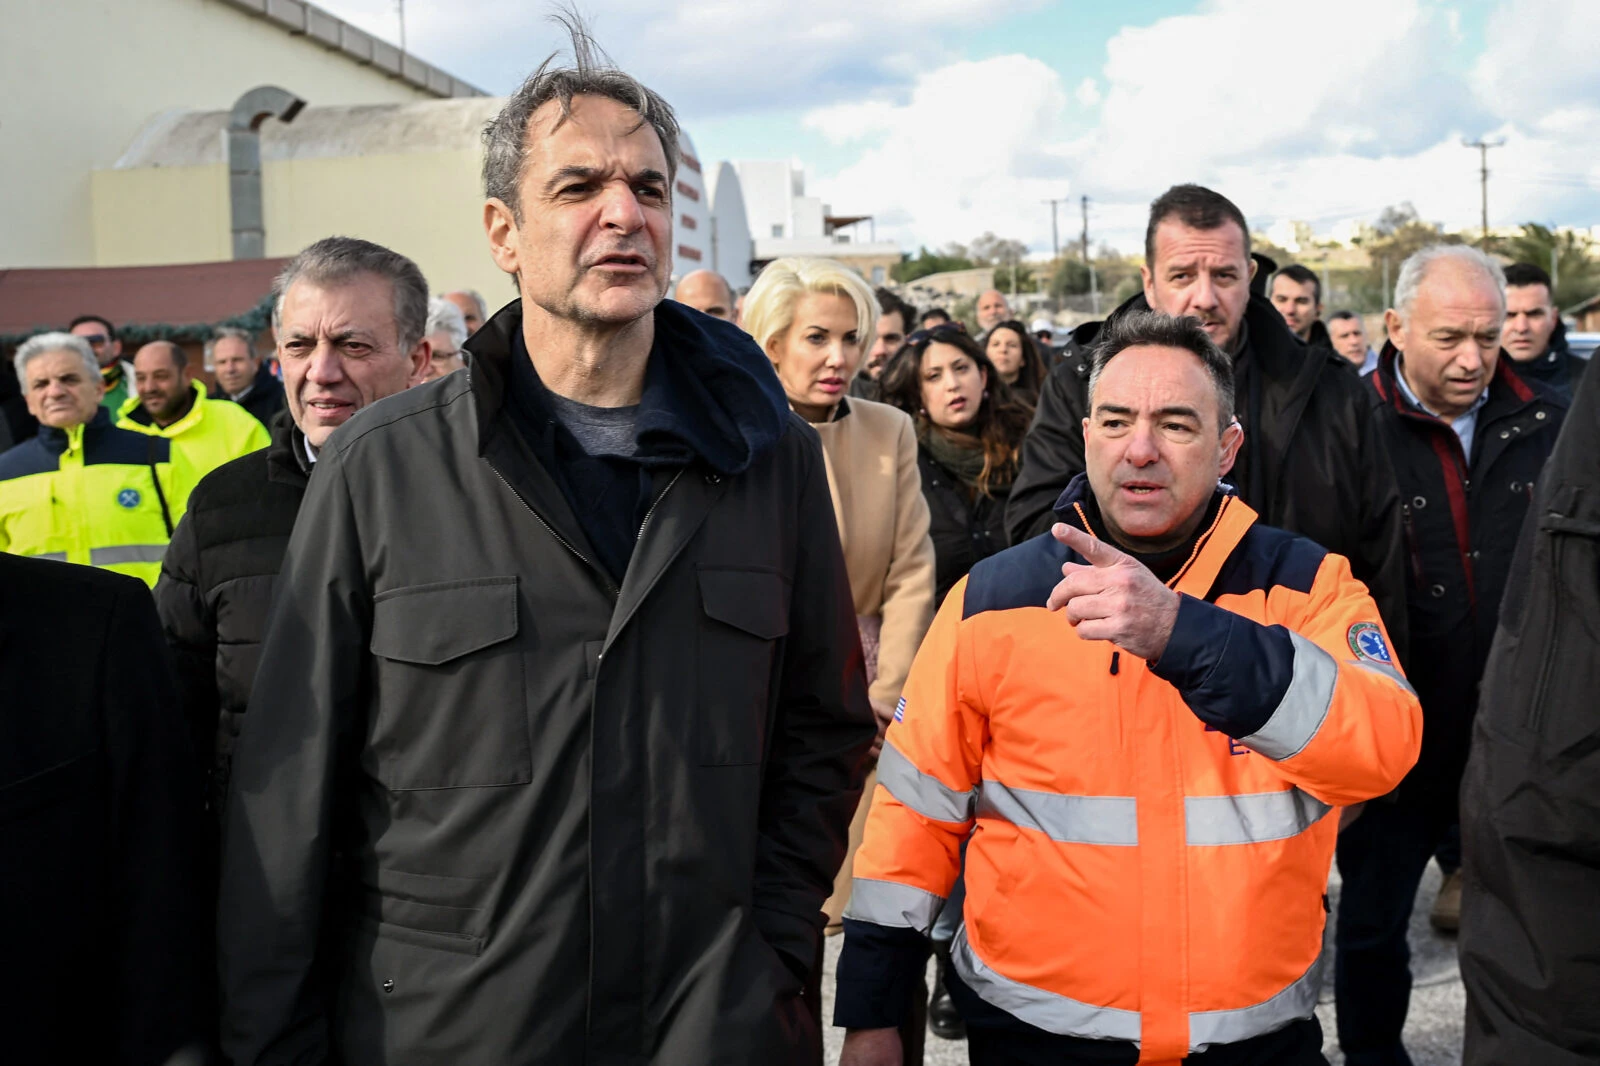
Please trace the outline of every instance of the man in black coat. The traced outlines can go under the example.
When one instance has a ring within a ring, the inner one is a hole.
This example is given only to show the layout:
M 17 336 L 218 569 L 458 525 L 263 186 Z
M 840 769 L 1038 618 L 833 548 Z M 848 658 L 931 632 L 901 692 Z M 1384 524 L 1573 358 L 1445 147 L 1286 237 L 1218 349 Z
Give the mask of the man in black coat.
M 1578 1066 L 1600 1060 L 1600 926 L 1595 917 L 1600 895 L 1600 516 L 1600 374 L 1583 379 L 1555 449 L 1545 467 L 1515 556 L 1483 685 L 1461 796 L 1461 823 L 1466 862 L 1460 942 L 1461 969 L 1467 997 L 1464 1061 L 1468 1066 Z
M 423 334 L 428 288 L 414 262 L 381 246 L 351 238 L 328 238 L 307 248 L 288 264 L 274 287 L 275 330 L 288 388 L 288 408 L 270 421 L 271 445 L 216 468 L 197 485 L 164 557 L 154 595 L 177 670 L 183 710 L 197 753 L 208 767 L 208 806 L 217 811 L 226 792 L 228 771 L 259 660 L 275 585 L 317 452 L 336 426 L 366 405 L 422 381 L 428 354 Z M 347 335 L 337 342 L 313 344 L 302 324 L 329 314 L 338 317 Z M 218 335 L 214 357 L 218 365 L 239 357 L 240 331 Z M 281 403 L 286 390 L 274 380 Z
M 273 374 L 269 366 L 254 352 L 253 339 L 247 331 L 224 326 L 207 344 L 207 362 L 214 370 L 215 382 L 209 394 L 210 399 L 228 399 L 242 406 L 264 425 L 270 426 L 272 420 L 285 405 L 285 387 Z
M 1230 481 L 1266 524 L 1296 532 L 1349 559 L 1354 575 L 1368 585 L 1403 661 L 1405 646 L 1404 562 L 1400 500 L 1393 472 L 1359 381 L 1330 349 L 1301 345 L 1278 312 L 1253 286 L 1259 263 L 1250 256 L 1247 224 L 1237 207 L 1220 194 L 1195 185 L 1172 187 L 1152 204 L 1146 239 L 1144 290 L 1113 312 L 1113 316 L 1152 307 L 1170 314 L 1195 316 L 1234 362 L 1239 401 L 1236 410 L 1246 433 Z M 1088 354 L 1102 324 L 1088 323 L 1073 332 L 1066 359 L 1048 375 L 1022 453 L 1021 472 L 1007 505 L 1006 522 L 1013 544 L 1048 531 L 1058 496 L 1084 467 L 1083 421 L 1087 414 Z
M 1562 397 L 1520 380 L 1499 348 L 1505 308 L 1501 268 L 1475 248 L 1438 245 L 1413 255 L 1399 269 L 1394 308 L 1386 313 L 1389 341 L 1367 382 L 1376 427 L 1394 461 L 1404 501 L 1410 652 L 1403 665 L 1422 705 L 1425 721 L 1420 759 L 1393 796 L 1368 804 L 1341 834 L 1337 858 L 1342 880 L 1336 936 L 1335 986 L 1340 1043 L 1350 1066 L 1387 1066 L 1409 1062 L 1400 1040 L 1411 988 L 1406 936 L 1422 871 L 1457 817 L 1457 793 L 1467 756 L 1473 710 L 1516 540 L 1567 407 Z
M 486 135 L 486 223 L 492 255 L 523 293 L 469 340 L 469 373 L 451 374 L 360 411 L 323 445 L 288 550 L 229 785 L 219 923 L 224 1047 L 237 1066 L 298 1062 L 390 1063 L 795 1064 L 820 1061 L 820 1022 L 802 996 L 819 959 L 823 904 L 842 859 L 876 730 L 819 439 L 789 408 L 766 355 L 738 328 L 663 299 L 670 269 L 677 128 L 668 104 L 620 71 L 598 66 L 580 29 L 575 68 L 543 68 L 510 97 Z
M 1587 365 L 1585 360 L 1571 353 L 1565 338 L 1565 328 L 1552 296 L 1553 280 L 1540 266 L 1516 262 L 1506 268 L 1507 319 L 1502 342 L 1516 372 L 1525 380 L 1540 382 L 1569 401 Z
M 145 585 L 136 579 L 85 566 L 0 554 L 0 839 L 0 1029 L 5 1062 L 36 1064 L 112 1063 L 139 1066 L 198 1061 L 207 1018 L 203 1003 L 206 918 L 199 901 L 196 853 L 200 793 L 182 728 L 158 623 Z

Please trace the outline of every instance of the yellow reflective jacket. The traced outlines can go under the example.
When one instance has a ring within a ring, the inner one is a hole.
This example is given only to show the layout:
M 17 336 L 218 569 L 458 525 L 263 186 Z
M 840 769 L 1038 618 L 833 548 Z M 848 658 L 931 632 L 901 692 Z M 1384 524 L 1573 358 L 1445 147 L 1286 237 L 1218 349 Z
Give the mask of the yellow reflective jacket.
M 38 435 L 0 455 L 0 551 L 96 566 L 140 578 L 153 587 L 177 516 L 170 501 L 189 492 L 196 478 L 166 440 L 115 428 L 102 408 L 90 423 L 65 430 L 42 427 Z
M 172 441 L 194 474 L 190 485 L 220 465 L 270 445 L 270 435 L 260 421 L 239 405 L 227 400 L 214 400 L 208 397 L 203 382 L 192 383 L 196 396 L 189 413 L 166 427 L 155 426 L 136 395 L 123 403 L 117 428 L 160 437 Z M 187 509 L 187 494 L 185 490 L 182 495 L 171 500 L 173 522 L 177 521 Z

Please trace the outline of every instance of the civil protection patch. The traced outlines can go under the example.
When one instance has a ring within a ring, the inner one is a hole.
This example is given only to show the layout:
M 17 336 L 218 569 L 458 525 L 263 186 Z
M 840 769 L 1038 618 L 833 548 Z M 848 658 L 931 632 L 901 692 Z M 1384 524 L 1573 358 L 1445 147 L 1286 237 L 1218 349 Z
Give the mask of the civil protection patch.
M 1393 666 L 1393 660 L 1380 627 L 1374 622 L 1360 622 L 1351 626 L 1347 633 L 1347 641 L 1352 651 L 1358 658 Z
M 125 509 L 133 509 L 139 506 L 142 498 L 138 490 L 131 488 L 123 488 L 117 495 L 116 499 L 118 504 Z
M 906 699 L 902 696 L 898 701 L 893 717 L 894 722 L 903 722 L 904 714 L 906 707 Z

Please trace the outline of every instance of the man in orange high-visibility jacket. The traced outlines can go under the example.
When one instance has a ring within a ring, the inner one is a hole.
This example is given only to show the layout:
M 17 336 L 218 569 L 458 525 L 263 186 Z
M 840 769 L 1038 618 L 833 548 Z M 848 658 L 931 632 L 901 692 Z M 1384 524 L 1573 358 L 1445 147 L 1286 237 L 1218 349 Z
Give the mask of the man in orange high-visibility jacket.
M 880 758 L 878 789 L 855 868 L 833 1020 L 848 1029 L 841 1066 L 900 1066 L 897 1021 L 926 954 L 924 939 L 960 869 L 959 848 L 966 838 L 964 921 L 952 949 L 949 989 L 967 1024 L 973 1064 L 1195 1063 L 1216 1066 L 1323 1064 L 1317 1018 L 1327 882 L 1341 808 L 1390 792 L 1418 757 L 1421 708 L 1392 658 L 1375 603 L 1344 560 L 1304 538 L 1256 524 L 1256 515 L 1222 484 L 1244 432 L 1233 418 L 1232 365 L 1194 319 L 1144 313 L 1113 322 L 1093 358 L 1085 433 L 1087 468 L 1058 501 L 1055 530 L 981 562 L 947 598 L 918 654 Z

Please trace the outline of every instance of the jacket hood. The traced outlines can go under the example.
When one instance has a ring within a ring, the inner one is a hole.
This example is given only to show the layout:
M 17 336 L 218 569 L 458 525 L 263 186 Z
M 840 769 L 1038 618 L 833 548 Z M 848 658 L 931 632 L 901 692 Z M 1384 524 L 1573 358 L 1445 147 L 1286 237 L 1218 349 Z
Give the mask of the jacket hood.
M 666 299 L 654 309 L 655 331 L 636 431 L 642 458 L 683 462 L 696 458 L 723 475 L 740 474 L 776 445 L 790 418 L 787 398 L 767 356 L 744 330 Z M 479 415 L 480 448 L 486 442 L 489 428 L 505 402 L 513 354 L 523 326 L 519 299 L 503 307 L 464 346 L 471 359 L 472 388 Z

